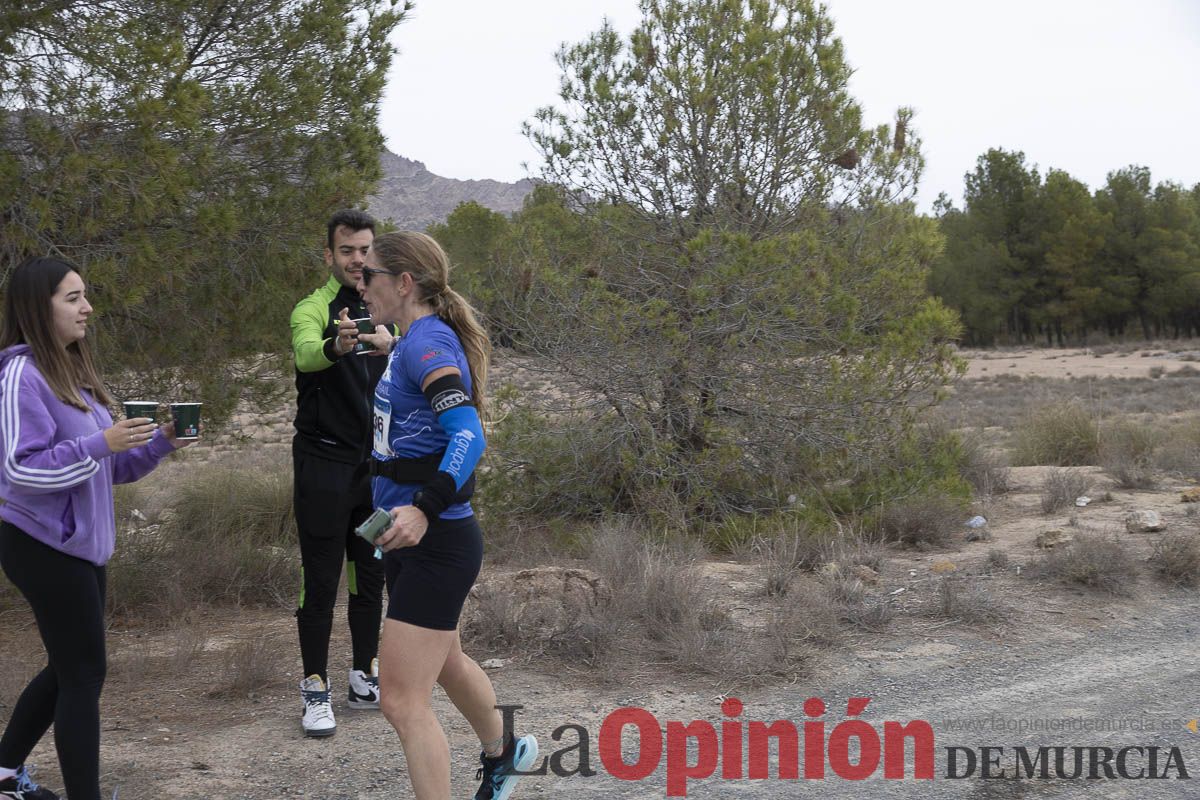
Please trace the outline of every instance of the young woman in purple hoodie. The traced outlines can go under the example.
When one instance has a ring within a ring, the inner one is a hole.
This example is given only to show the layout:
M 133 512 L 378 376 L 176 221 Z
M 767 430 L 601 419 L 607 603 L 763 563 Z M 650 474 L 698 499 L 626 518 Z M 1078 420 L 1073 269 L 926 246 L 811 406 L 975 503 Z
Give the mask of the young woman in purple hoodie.
M 112 484 L 135 481 L 152 470 L 164 456 L 190 442 L 177 440 L 172 423 L 158 427 L 144 417 L 114 423 L 107 407 L 113 402 L 97 371 L 85 336 L 91 309 L 81 275 L 68 264 L 52 257 L 25 260 L 10 275 L 0 336 L 0 538 L 0 567 L 31 605 L 49 663 L 22 691 L 0 740 L 0 799 L 57 800 L 56 794 L 33 783 L 23 763 L 52 723 L 66 795 L 72 800 L 99 800 L 99 699 L 106 669 L 104 632 L 105 564 L 113 553 L 115 534 Z

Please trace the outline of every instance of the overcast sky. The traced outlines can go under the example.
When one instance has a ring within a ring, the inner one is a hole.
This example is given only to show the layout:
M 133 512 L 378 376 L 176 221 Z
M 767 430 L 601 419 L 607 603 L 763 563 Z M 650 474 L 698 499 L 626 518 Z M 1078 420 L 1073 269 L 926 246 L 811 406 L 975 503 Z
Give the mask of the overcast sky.
M 924 211 L 943 190 L 960 206 L 964 175 L 990 146 L 1022 151 L 1043 175 L 1051 167 L 1064 170 L 1096 189 L 1109 171 L 1131 164 L 1149 166 L 1154 181 L 1173 180 L 1191 187 L 1200 179 L 1200 0 L 1008 0 L 1004 3 L 963 0 L 830 0 L 826 3 L 855 74 L 850 87 L 870 124 L 891 121 L 897 106 L 913 106 L 927 164 L 918 201 Z M 637 0 L 419 0 L 412 15 L 393 35 L 398 49 L 381 109 L 381 126 L 392 152 L 424 162 L 432 172 L 451 178 L 517 180 L 536 168 L 537 154 L 519 130 L 538 107 L 556 102 L 559 73 L 553 58 L 561 42 L 580 42 L 607 17 L 625 35 L 638 23 Z

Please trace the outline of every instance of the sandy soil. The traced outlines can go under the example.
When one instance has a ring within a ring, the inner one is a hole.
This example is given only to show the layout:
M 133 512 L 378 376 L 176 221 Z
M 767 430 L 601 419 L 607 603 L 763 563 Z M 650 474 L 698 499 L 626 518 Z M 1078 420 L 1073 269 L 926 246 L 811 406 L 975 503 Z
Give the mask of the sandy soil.
M 1153 348 L 1107 352 L 1102 348 L 1093 349 L 1015 350 L 965 350 L 960 354 L 968 360 L 968 369 L 965 378 L 972 379 L 1005 376 L 1060 378 L 1107 377 L 1144 378 L 1153 376 L 1152 371 L 1167 373 L 1200 368 L 1195 362 L 1200 358 L 1200 350 L 1172 348 L 1168 350 Z
M 958 542 L 944 551 L 891 550 L 876 590 L 893 601 L 899 614 L 883 633 L 853 632 L 803 674 L 747 691 L 723 681 L 641 673 L 606 683 L 582 668 L 533 664 L 516 653 L 473 653 L 479 659 L 501 656 L 506 665 L 492 672 L 501 701 L 522 704 L 519 727 L 535 734 L 549 753 L 575 742 L 573 734 L 551 738 L 559 725 L 581 724 L 588 732 L 593 777 L 534 776 L 524 780 L 515 798 L 654 798 L 667 796 L 663 765 L 641 781 L 617 781 L 601 766 L 596 740 L 604 717 L 623 705 L 645 707 L 662 720 L 722 722 L 720 703 L 733 691 L 746 704 L 742 720 L 804 720 L 804 699 L 821 696 L 829 705 L 827 731 L 841 722 L 848 697 L 873 698 L 862 718 L 881 731 L 884 721 L 928 720 L 936 734 L 935 780 L 804 780 L 709 779 L 689 782 L 687 796 L 702 798 L 1009 798 L 1028 797 L 1183 798 L 1200 796 L 1189 780 L 946 780 L 946 747 L 1049 746 L 1151 746 L 1178 747 L 1189 772 L 1200 775 L 1200 736 L 1184 726 L 1200 714 L 1196 593 L 1152 579 L 1146 566 L 1126 597 L 1101 594 L 1034 576 L 1041 554 L 1033 540 L 1046 529 L 1116 537 L 1140 560 L 1147 559 L 1161 534 L 1126 534 L 1122 522 L 1129 510 L 1156 509 L 1172 531 L 1196 531 L 1196 519 L 1179 497 L 1188 484 L 1168 478 L 1155 492 L 1121 492 L 1098 468 L 1082 467 L 1096 502 L 1047 516 L 1038 507 L 1044 467 L 1024 467 L 1012 471 L 1013 491 L 973 510 L 987 516 L 990 541 Z M 342 700 L 348 643 L 339 608 L 331 654 L 339 734 L 328 740 L 306 740 L 300 731 L 294 620 L 288 611 L 197 613 L 191 624 L 206 632 L 203 651 L 190 663 L 178 664 L 179 634 L 117 620 L 110 631 L 110 676 L 104 697 L 102 761 L 106 791 L 119 787 L 122 800 L 162 799 L 259 800 L 296 797 L 368 800 L 411 796 L 397 739 L 379 712 L 350 712 Z M 1171 371 L 1190 366 L 1189 353 L 1092 355 L 1085 351 L 973 353 L 967 380 L 999 373 L 1056 377 L 1085 374 L 1146 377 L 1156 365 Z M 938 583 L 945 574 L 970 575 L 1004 610 L 1000 621 L 974 625 L 932 616 Z M 283 668 L 267 688 L 249 696 L 224 696 L 226 652 L 245 641 L 265 641 L 278 650 Z M 752 616 L 763 603 L 755 565 L 715 560 L 707 568 L 712 587 L 729 607 Z M 434 700 L 452 746 L 454 797 L 471 796 L 478 743 L 439 691 Z M 0 640 L 6 653 L 25 652 L 30 670 L 38 658 L 35 628 L 27 613 L 0 614 Z M 47 785 L 61 786 L 50 736 L 32 757 Z M 279 423 L 260 435 L 260 447 L 286 447 L 286 430 Z M 1009 557 L 1006 568 L 984 570 L 996 551 Z M 2 680 L 17 685 L 26 678 L 15 670 Z M 228 437 L 209 450 L 236 446 Z M 192 462 L 209 457 L 199 449 Z

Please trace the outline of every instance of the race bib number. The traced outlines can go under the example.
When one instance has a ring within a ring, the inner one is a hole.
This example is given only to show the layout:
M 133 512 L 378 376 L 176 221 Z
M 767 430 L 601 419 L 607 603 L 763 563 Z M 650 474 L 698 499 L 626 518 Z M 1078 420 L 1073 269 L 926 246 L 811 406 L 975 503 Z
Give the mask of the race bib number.
M 374 404 L 373 427 L 374 441 L 373 448 L 376 453 L 381 456 L 389 457 L 394 455 L 388 437 L 391 421 L 391 402 L 376 396 Z

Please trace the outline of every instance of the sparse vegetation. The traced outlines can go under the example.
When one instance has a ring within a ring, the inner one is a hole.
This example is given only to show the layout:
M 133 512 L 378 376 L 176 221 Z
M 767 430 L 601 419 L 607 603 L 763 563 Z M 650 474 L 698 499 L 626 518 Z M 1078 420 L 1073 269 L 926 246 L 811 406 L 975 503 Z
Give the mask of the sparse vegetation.
M 116 553 L 110 562 L 108 598 L 110 613 L 167 620 L 199 605 L 290 604 L 298 585 L 298 558 L 295 541 L 290 470 L 277 463 L 259 461 L 232 467 L 223 464 L 207 465 L 193 470 L 185 483 L 172 487 L 163 503 L 160 523 L 138 523 L 131 516 L 118 537 Z M 121 496 L 123 509 L 135 495 L 127 494 Z
M 1129 419 L 1122 419 L 1109 422 L 1102 426 L 1099 451 L 1100 463 L 1121 489 L 1154 489 L 1157 485 L 1153 465 L 1153 454 L 1160 441 L 1160 435 L 1152 426 Z
M 270 636 L 256 636 L 235 643 L 224 652 L 222 659 L 222 675 L 225 682 L 213 688 L 209 693 L 216 697 L 233 697 L 248 696 L 270 685 L 277 680 L 284 658 L 289 649 Z
M 1003 612 L 979 578 L 972 580 L 962 576 L 948 575 L 939 579 L 936 596 L 931 611 L 934 615 L 949 619 L 959 620 L 971 624 L 977 624 L 993 622 L 1000 618 Z
M 1036 410 L 1016 427 L 1013 463 L 1023 465 L 1079 466 L 1097 464 L 1099 449 L 1099 427 L 1093 415 L 1081 405 L 1075 402 L 1046 407 Z
M 1010 479 L 1011 473 L 1006 458 L 1000 453 L 986 445 L 979 434 L 970 434 L 961 437 L 962 462 L 960 468 L 963 478 L 969 482 L 975 491 L 976 496 L 985 498 L 1005 494 L 1010 490 Z
M 965 520 L 966 504 L 959 499 L 940 495 L 924 495 L 889 503 L 881 509 L 878 516 L 878 530 L 885 540 L 913 546 L 934 547 L 945 547 L 951 542 Z
M 1156 574 L 1169 581 L 1183 585 L 1192 586 L 1200 582 L 1200 534 L 1193 532 L 1167 534 L 1156 543 L 1149 562 Z
M 1072 507 L 1076 499 L 1085 494 L 1088 490 L 1090 484 L 1085 476 L 1069 469 L 1055 469 L 1047 472 L 1041 487 L 1040 506 L 1043 514 L 1049 515 L 1068 507 Z
M 1069 582 L 1082 585 L 1115 595 L 1129 595 L 1137 578 L 1136 561 L 1125 545 L 1116 537 L 1084 532 L 1071 542 L 1048 551 L 1043 564 L 1046 575 Z

